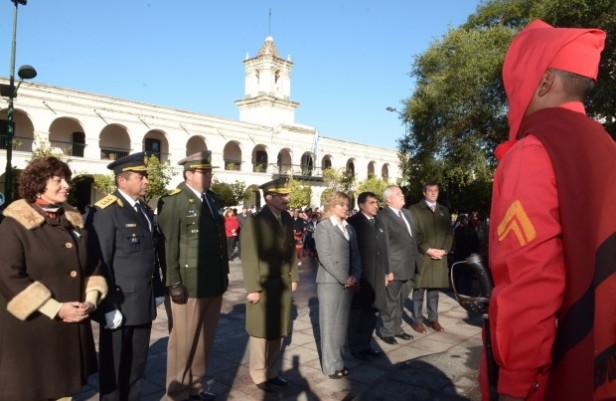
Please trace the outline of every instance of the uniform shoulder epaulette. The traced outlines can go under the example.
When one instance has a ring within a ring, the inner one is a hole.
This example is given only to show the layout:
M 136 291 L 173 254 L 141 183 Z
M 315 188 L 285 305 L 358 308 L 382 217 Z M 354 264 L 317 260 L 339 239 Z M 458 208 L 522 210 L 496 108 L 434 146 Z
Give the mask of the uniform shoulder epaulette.
M 168 193 L 168 196 L 173 196 L 179 193 L 181 193 L 181 189 L 177 188 L 174 189 Z
M 99 207 L 100 209 L 104 209 L 113 204 L 117 202 L 120 207 L 123 207 L 123 202 L 117 197 L 114 195 L 110 194 L 99 200 L 96 204 L 95 202 L 95 206 Z

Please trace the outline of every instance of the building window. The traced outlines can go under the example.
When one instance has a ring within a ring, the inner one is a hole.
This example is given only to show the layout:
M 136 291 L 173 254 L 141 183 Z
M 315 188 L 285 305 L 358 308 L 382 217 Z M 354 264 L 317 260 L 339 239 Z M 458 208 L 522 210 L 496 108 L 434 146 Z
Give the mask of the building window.
M 81 132 L 73 132 L 72 135 L 72 150 L 71 155 L 77 157 L 83 157 L 84 155 L 85 143 L 85 133 Z
M 149 154 L 153 154 L 154 155 L 160 160 L 161 154 L 161 142 L 159 139 L 151 138 L 146 138 L 145 141 L 145 146 L 144 150 Z

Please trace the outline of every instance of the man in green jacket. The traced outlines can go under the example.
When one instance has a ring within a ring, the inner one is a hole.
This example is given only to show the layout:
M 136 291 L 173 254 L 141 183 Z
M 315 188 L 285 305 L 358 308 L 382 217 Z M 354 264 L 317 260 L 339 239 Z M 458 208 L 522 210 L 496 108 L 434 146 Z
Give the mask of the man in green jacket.
M 254 383 L 264 392 L 272 392 L 275 386 L 283 386 L 288 383 L 275 369 L 284 337 L 290 333 L 291 329 L 292 292 L 296 290 L 299 278 L 292 221 L 287 209 L 290 191 L 287 178 L 279 178 L 259 186 L 263 191 L 266 204 L 260 212 L 248 218 L 241 232 L 241 256 L 244 279 L 247 294 L 246 311 L 246 329 L 249 335 L 250 359 L 249 372 Z
M 452 245 L 453 237 L 450 213 L 446 207 L 437 203 L 439 192 L 439 185 L 435 182 L 430 182 L 424 185 L 423 195 L 425 199 L 408 208 L 417 220 L 418 231 L 417 241 L 422 267 L 421 273 L 415 277 L 415 285 L 412 297 L 413 301 L 413 307 L 412 311 L 413 319 L 412 326 L 414 330 L 420 333 L 425 333 L 426 331 L 422 314 L 424 294 L 427 289 L 427 304 L 428 318 L 427 325 L 437 331 L 444 331 L 438 320 L 438 289 L 449 287 L 447 256 Z
M 185 168 L 183 174 L 185 181 L 169 194 L 160 200 L 158 206 L 158 220 L 165 242 L 165 256 L 167 267 L 166 284 L 169 288 L 173 323 L 168 344 L 167 367 L 167 399 L 175 401 L 192 400 L 213 400 L 215 396 L 204 389 L 203 380 L 206 373 L 207 362 L 213 341 L 222 303 L 222 294 L 227 290 L 229 270 L 226 247 L 226 238 L 221 201 L 209 190 L 212 178 L 211 151 L 202 151 L 189 156 L 177 163 Z

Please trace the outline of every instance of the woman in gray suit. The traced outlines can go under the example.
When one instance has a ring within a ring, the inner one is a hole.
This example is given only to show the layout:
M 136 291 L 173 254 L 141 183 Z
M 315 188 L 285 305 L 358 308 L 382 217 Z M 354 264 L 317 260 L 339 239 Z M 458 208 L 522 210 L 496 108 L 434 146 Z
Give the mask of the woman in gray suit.
M 319 266 L 317 274 L 317 294 L 319 302 L 319 320 L 321 337 L 322 365 L 323 372 L 333 379 L 338 379 L 348 375 L 349 371 L 344 367 L 343 354 L 347 336 L 347 329 L 353 290 L 361 274 L 361 267 L 356 234 L 352 226 L 346 222 L 350 200 L 348 196 L 342 192 L 333 192 L 326 200 L 325 209 L 322 220 L 317 226 L 314 236 L 319 259 Z

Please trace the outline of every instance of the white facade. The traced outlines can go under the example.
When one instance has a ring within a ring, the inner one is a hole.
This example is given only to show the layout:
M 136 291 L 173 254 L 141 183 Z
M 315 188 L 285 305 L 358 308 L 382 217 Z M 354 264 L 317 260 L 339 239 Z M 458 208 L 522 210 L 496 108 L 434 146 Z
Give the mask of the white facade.
M 74 175 L 110 174 L 105 166 L 112 160 L 126 154 L 144 150 L 158 152 L 162 161 L 170 160 L 177 172 L 172 183 L 173 188 L 182 180 L 181 168 L 176 163 L 185 156 L 205 149 L 212 150 L 212 164 L 221 167 L 214 171 L 216 179 L 223 182 L 243 181 L 247 186 L 257 186 L 280 174 L 291 174 L 308 179 L 313 187 L 312 206 L 319 206 L 319 196 L 326 187 L 320 178 L 322 168 L 354 168 L 358 183 L 373 175 L 394 183 L 400 177 L 397 151 L 324 137 L 320 137 L 314 154 L 315 127 L 294 123 L 294 111 L 300 104 L 290 100 L 291 61 L 279 57 L 272 38 L 268 37 L 255 58 L 245 60 L 245 99 L 235 101 L 240 111 L 240 121 L 94 94 L 32 82 L 23 82 L 14 101 L 15 138 L 13 148 L 12 165 L 23 170 L 31 156 L 31 150 L 42 142 L 65 154 Z M 0 167 L 3 173 L 6 162 L 6 137 L 7 99 L 1 99 L 4 103 L 0 112 Z M 88 190 L 87 199 L 82 199 L 82 203 L 92 203 L 103 195 Z M 4 173 L 0 184 L 4 190 Z M 0 83 L 8 83 L 7 79 L 0 79 Z

